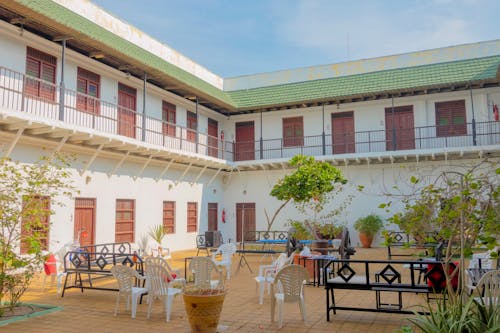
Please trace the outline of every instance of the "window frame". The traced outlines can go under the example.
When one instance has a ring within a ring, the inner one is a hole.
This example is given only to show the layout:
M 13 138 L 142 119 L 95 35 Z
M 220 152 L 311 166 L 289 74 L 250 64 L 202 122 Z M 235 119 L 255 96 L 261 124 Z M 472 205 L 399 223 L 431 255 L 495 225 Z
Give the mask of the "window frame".
M 163 215 L 162 224 L 164 229 L 166 233 L 171 234 L 175 234 L 176 232 L 176 222 L 175 224 L 176 218 L 175 212 L 176 208 L 176 202 L 174 201 L 163 201 Z M 171 203 L 172 207 L 167 207 L 165 206 L 170 205 Z M 169 212 L 171 212 L 171 216 L 168 216 Z
M 165 101 L 162 101 L 162 134 L 168 136 L 172 137 L 176 137 L 176 105 L 173 104 Z M 173 117 L 173 122 L 172 120 Z
M 196 137 L 197 127 L 198 121 L 196 113 L 189 111 L 187 111 L 186 118 L 186 124 L 187 132 L 186 139 L 191 142 L 196 142 Z
M 135 241 L 136 207 L 135 200 L 133 199 L 116 199 L 115 206 L 115 242 L 119 242 L 117 240 L 118 230 L 117 232 L 117 227 L 119 223 L 127 223 L 132 222 L 132 239 L 128 240 L 120 240 L 120 242 L 133 242 Z M 119 221 L 118 217 L 119 213 L 123 213 L 125 212 L 131 212 L 132 214 L 132 219 L 130 220 L 123 219 Z M 124 202 L 128 202 L 132 203 L 132 208 L 123 208 L 119 207 L 119 203 L 123 203 Z
M 78 66 L 77 71 L 77 110 L 80 111 L 98 115 L 100 114 L 100 75 L 88 70 Z M 92 96 L 89 92 L 89 87 L 93 84 L 96 88 L 96 96 Z M 85 92 L 79 91 L 80 85 L 81 81 L 85 87 Z
M 26 56 L 26 72 L 24 86 L 24 93 L 30 97 L 35 97 L 52 102 L 55 102 L 56 98 L 56 85 L 57 63 L 57 59 L 56 57 L 28 46 Z M 52 73 L 49 72 L 50 80 L 46 80 L 46 72 L 50 69 Z M 36 74 L 32 69 L 36 66 Z
M 46 215 L 41 217 L 40 222 L 43 225 L 39 228 L 33 225 L 29 225 L 30 231 L 26 230 L 25 225 L 27 223 L 32 223 L 27 216 L 22 215 L 21 228 L 21 232 L 20 253 L 25 254 L 29 252 L 29 247 L 23 239 L 23 238 L 28 236 L 32 236 L 33 231 L 41 232 L 39 239 L 41 244 L 41 250 L 49 250 L 50 234 L 50 226 L 51 206 L 50 197 L 46 196 L 37 196 L 39 195 L 32 196 L 24 195 L 22 198 L 22 209 L 24 210 L 29 202 L 34 202 L 31 200 L 36 200 L 38 203 L 35 205 L 40 205 L 40 209 L 46 210 Z
M 190 233 L 195 232 L 197 232 L 198 228 L 198 203 L 196 202 L 187 202 L 187 213 L 186 228 L 186 232 Z
M 283 138 L 283 147 L 300 147 L 304 145 L 304 129 L 303 116 L 298 116 L 296 117 L 290 117 L 282 118 Z M 288 131 L 291 131 L 290 135 L 287 134 Z
M 465 98 L 460 100 L 445 101 L 439 102 L 435 102 L 436 137 L 445 137 L 462 136 L 467 135 L 467 116 Z M 460 123 L 455 123 L 456 119 L 461 119 L 462 119 Z M 447 124 L 441 124 L 443 120 L 447 120 Z

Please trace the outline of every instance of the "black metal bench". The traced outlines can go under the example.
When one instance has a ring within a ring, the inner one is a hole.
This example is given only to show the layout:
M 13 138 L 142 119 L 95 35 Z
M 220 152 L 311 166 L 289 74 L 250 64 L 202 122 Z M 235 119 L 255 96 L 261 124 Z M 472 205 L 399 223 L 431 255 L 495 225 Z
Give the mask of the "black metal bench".
M 442 290 L 431 287 L 427 284 L 420 284 L 415 276 L 416 268 L 424 264 L 435 264 L 432 266 L 438 266 L 443 263 L 435 261 L 411 261 L 399 260 L 395 261 L 387 260 L 353 260 L 341 259 L 339 260 L 332 260 L 327 263 L 323 270 L 326 294 L 326 307 L 327 321 L 330 321 L 330 310 L 335 314 L 337 310 L 346 310 L 413 314 L 414 312 L 407 309 L 403 306 L 403 302 L 402 293 L 425 293 L 425 294 L 442 292 Z M 349 306 L 341 306 L 335 303 L 334 289 L 341 289 L 371 291 L 375 292 L 375 307 Z M 398 298 L 396 303 L 383 303 L 381 299 L 381 293 L 390 292 L 398 294 Z M 431 284 L 437 286 L 441 284 L 444 275 L 437 278 L 432 270 L 426 273 L 426 277 L 431 280 Z M 427 313 L 424 310 L 416 312 L 423 313 Z M 439 279 L 435 281 L 433 279 Z
M 77 288 L 82 290 L 88 289 L 116 291 L 119 289 L 100 286 L 96 286 L 93 282 L 97 279 L 112 276 L 111 267 L 118 264 L 127 265 L 136 269 L 140 275 L 144 275 L 144 267 L 142 258 L 136 253 L 132 253 L 131 246 L 128 242 L 120 243 L 95 244 L 81 247 L 67 252 L 64 257 L 64 270 L 66 274 L 62 293 L 60 297 L 64 297 L 65 289 Z
M 386 238 L 388 241 L 387 249 L 388 259 L 390 260 L 394 257 L 410 257 L 415 255 L 404 252 L 394 252 L 394 248 L 413 248 L 422 247 L 425 252 L 425 256 L 429 256 L 428 250 L 436 247 L 439 243 L 436 233 L 430 232 L 426 234 L 426 240 L 432 240 L 432 242 L 424 241 L 425 242 L 420 241 L 420 244 L 415 238 L 404 232 L 398 231 L 387 231 Z

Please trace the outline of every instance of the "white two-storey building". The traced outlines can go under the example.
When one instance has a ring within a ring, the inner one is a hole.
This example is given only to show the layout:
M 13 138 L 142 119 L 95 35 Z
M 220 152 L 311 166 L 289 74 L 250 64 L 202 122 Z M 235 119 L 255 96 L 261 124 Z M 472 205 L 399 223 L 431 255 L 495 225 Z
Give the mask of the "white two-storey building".
M 388 200 L 381 195 L 395 184 L 402 185 L 411 174 L 431 174 L 454 165 L 473 165 L 483 158 L 499 159 L 500 151 L 500 125 L 497 106 L 500 102 L 500 40 L 491 41 L 357 61 L 231 78 L 222 78 L 87 1 L 54 0 L 17 0 L 0 3 L 0 142 L 3 155 L 27 163 L 56 152 L 75 153 L 77 158 L 72 167 L 74 183 L 80 192 L 76 198 L 55 209 L 47 241 L 51 248 L 78 238 L 83 244 L 138 240 L 152 225 L 163 224 L 169 229 L 168 246 L 174 250 L 194 248 L 196 235 L 207 230 L 220 230 L 225 239 L 240 240 L 242 228 L 262 230 L 266 227 L 265 210 L 272 213 L 281 203 L 268 195 L 275 181 L 290 171 L 287 161 L 296 154 L 312 155 L 342 169 L 350 183 L 325 211 L 334 210 L 349 194 L 353 196 L 349 209 L 336 218 L 350 225 L 359 217 L 378 210 L 377 205 Z M 289 218 L 302 218 L 292 206 L 280 215 L 274 229 L 285 229 Z M 365 187 L 363 194 L 356 191 L 357 184 Z

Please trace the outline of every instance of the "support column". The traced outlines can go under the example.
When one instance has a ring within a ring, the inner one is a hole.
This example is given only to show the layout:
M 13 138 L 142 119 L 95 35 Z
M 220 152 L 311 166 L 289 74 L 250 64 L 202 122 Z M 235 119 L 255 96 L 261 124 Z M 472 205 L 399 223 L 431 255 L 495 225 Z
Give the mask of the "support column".
M 326 155 L 326 145 L 325 128 L 325 121 L 324 106 L 324 102 L 322 105 L 322 154 L 325 155 Z
M 199 149 L 198 147 L 199 143 L 199 133 L 198 131 L 199 127 L 199 123 L 198 106 L 198 97 L 196 97 L 196 101 L 195 110 L 196 118 L 195 139 L 195 143 L 196 153 L 198 153 Z
M 142 124 L 142 141 L 144 142 L 146 139 L 146 89 L 147 77 L 147 73 L 144 73 L 143 86 L 143 105 Z
M 394 98 L 392 94 L 391 96 L 391 108 L 392 126 L 392 150 L 395 151 L 396 149 L 396 129 L 394 119 Z
M 472 120 L 472 132 L 473 146 L 476 146 L 477 144 L 476 122 L 475 117 L 474 104 L 473 100 L 472 87 L 472 82 L 470 82 L 470 96 L 471 102 Z
M 66 38 L 61 39 L 62 45 L 61 66 L 61 72 L 59 88 L 59 120 L 64 121 L 64 112 L 65 90 L 64 76 L 65 62 Z
M 262 111 L 261 109 L 260 116 L 260 158 L 262 161 L 263 157 L 263 120 Z

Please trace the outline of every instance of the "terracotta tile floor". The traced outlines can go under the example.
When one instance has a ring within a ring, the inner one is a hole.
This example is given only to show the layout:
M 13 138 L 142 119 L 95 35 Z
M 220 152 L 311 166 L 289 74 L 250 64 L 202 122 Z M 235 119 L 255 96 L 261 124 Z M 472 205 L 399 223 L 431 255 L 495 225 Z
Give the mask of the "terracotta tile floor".
M 82 294 L 78 289 L 68 289 L 63 299 L 57 293 L 54 285 L 48 286 L 43 293 L 41 289 L 41 279 L 35 278 L 30 288 L 23 298 L 23 302 L 29 302 L 62 306 L 62 311 L 9 324 L 0 328 L 1 333 L 46 332 L 167 332 L 190 332 L 181 296 L 174 299 L 171 322 L 166 323 L 162 305 L 158 300 L 154 303 L 152 319 L 146 320 L 147 304 L 138 305 L 137 318 L 131 319 L 130 314 L 125 311 L 123 302 L 117 317 L 113 316 L 115 293 L 108 291 L 85 290 Z M 330 322 L 326 322 L 325 302 L 325 290 L 320 287 L 306 286 L 306 298 L 307 322 L 302 322 L 298 304 L 285 304 L 284 326 L 280 332 L 395 332 L 401 327 L 408 324 L 407 315 L 348 311 L 339 311 Z M 235 257 L 233 264 L 233 274 L 228 283 L 229 291 L 225 300 L 220 323 L 223 332 L 273 332 L 278 331 L 277 323 L 270 323 L 270 297 L 266 294 L 263 305 L 258 305 L 258 297 L 254 280 L 261 257 L 257 255 L 246 255 L 254 273 L 245 266 L 240 269 L 238 273 L 234 273 L 239 263 L 239 256 Z M 339 291 L 336 295 L 337 302 L 344 304 L 360 304 L 366 302 L 374 307 L 375 297 L 373 292 Z M 385 249 L 359 249 L 354 258 L 386 259 Z M 193 251 L 175 252 L 172 265 L 184 271 L 184 257 L 194 255 Z M 423 302 L 424 296 L 410 295 L 419 303 Z

